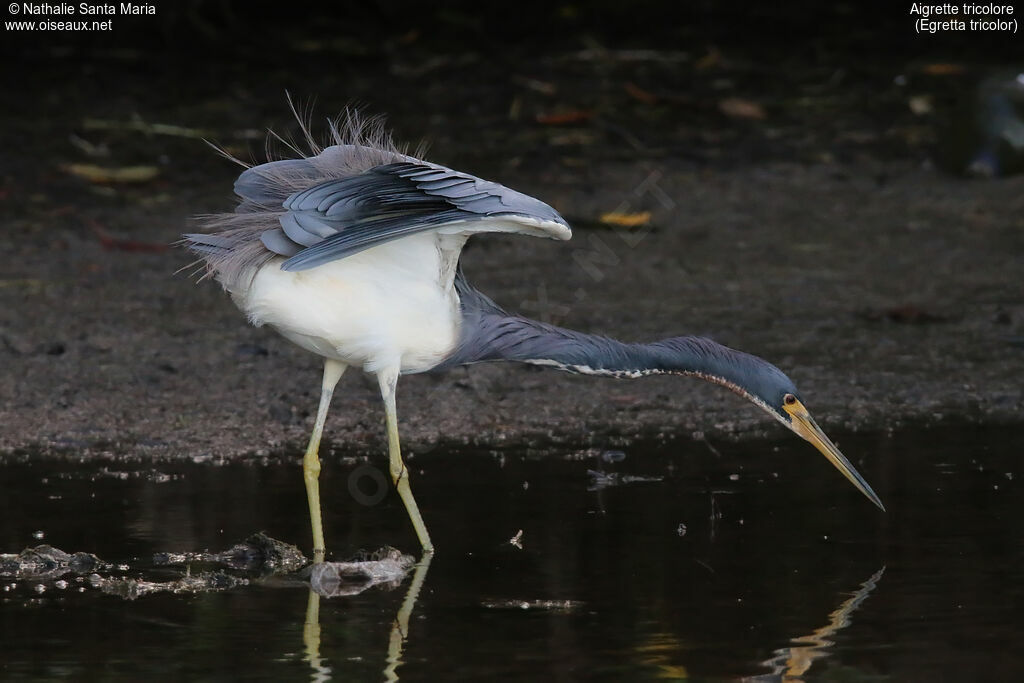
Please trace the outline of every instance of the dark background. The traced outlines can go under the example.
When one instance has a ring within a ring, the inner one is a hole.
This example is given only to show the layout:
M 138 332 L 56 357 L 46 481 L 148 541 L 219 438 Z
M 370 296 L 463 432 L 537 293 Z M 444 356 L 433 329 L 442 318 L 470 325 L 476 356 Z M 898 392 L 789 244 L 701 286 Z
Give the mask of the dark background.
M 792 101 L 809 82 L 816 82 L 820 95 L 848 98 L 837 114 L 880 126 L 914 119 L 904 97 L 915 89 L 935 93 L 939 124 L 969 97 L 970 84 L 994 68 L 1012 65 L 1023 56 L 1018 36 L 1002 32 L 948 32 L 916 35 L 909 3 L 723 3 L 719 2 L 473 3 L 277 3 L 196 1 L 155 3 L 155 16 L 114 16 L 110 32 L 6 32 L 1 50 L 8 112 L 35 126 L 88 112 L 96 117 L 134 107 L 139 115 L 190 121 L 216 133 L 234 116 L 253 129 L 288 118 L 282 104 L 285 89 L 303 103 L 316 99 L 318 113 L 326 117 L 353 103 L 398 120 L 414 136 L 436 136 L 451 116 L 458 129 L 473 130 L 474 145 L 494 145 L 494 136 L 511 133 L 536 116 L 565 109 L 586 109 L 605 128 L 617 124 L 651 145 L 667 126 L 721 128 L 723 116 L 714 104 L 724 95 L 737 94 L 768 107 L 773 124 L 781 117 L 801 121 Z M 783 144 L 745 139 L 725 153 L 741 162 L 776 153 Z M 490 117 L 515 95 L 526 96 L 525 108 L 496 128 Z M 661 59 L 601 59 L 601 52 L 648 49 L 664 53 Z M 623 89 L 627 83 L 659 99 L 660 112 L 638 112 L 643 101 Z M 31 140 L 8 124 L 14 158 L 44 154 L 16 143 Z M 701 157 L 700 140 L 685 138 L 672 154 Z M 758 126 L 723 117 L 746 138 L 757 138 Z M 557 93 L 544 92 L 523 84 L 526 77 L 556 87 Z M 78 15 L 47 17 L 56 20 L 107 19 Z M 574 61 L 565 56 L 585 52 L 591 55 Z M 943 156 L 931 137 L 932 153 Z

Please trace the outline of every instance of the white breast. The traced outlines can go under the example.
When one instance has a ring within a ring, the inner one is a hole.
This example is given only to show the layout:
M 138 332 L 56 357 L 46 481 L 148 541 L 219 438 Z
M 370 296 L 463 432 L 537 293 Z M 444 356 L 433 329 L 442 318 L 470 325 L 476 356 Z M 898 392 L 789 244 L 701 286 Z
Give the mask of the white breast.
M 255 325 L 271 325 L 291 341 L 312 352 L 373 372 L 397 364 L 403 373 L 423 372 L 435 366 L 452 351 L 458 340 L 461 321 L 459 299 L 453 285 L 454 264 L 448 238 L 429 233 L 403 238 L 306 271 L 288 272 L 279 269 L 284 258 L 276 258 L 260 268 L 248 287 L 240 286 L 231 296 Z M 454 251 L 457 256 L 461 242 Z

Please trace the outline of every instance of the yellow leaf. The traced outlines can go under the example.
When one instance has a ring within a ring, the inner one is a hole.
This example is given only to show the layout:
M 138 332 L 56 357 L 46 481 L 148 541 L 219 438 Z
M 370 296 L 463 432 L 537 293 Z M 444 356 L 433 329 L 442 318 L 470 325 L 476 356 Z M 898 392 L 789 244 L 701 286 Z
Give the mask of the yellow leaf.
M 601 223 L 624 227 L 633 227 L 649 223 L 652 215 L 650 211 L 635 213 L 611 212 L 602 214 L 599 219 Z
M 154 166 L 130 166 L 114 168 L 104 167 L 92 164 L 71 163 L 60 166 L 64 171 L 94 183 L 140 183 L 150 181 L 159 174 L 159 169 Z
M 968 70 L 964 65 L 953 63 L 933 63 L 924 65 L 920 70 L 927 75 L 944 76 L 952 76 L 965 74 Z

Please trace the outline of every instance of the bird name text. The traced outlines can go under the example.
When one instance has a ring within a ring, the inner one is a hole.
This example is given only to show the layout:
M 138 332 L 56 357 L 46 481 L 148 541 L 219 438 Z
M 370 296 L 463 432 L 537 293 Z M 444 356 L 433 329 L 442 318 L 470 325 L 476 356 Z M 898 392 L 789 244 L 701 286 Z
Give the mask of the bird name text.
M 957 4 L 953 3 L 947 3 L 935 5 L 924 4 L 914 2 L 908 13 L 919 15 L 925 19 L 934 16 L 956 16 L 960 15 L 968 17 L 1001 16 L 1006 16 L 1014 14 L 1014 9 L 1013 5 L 982 4 L 968 3 Z

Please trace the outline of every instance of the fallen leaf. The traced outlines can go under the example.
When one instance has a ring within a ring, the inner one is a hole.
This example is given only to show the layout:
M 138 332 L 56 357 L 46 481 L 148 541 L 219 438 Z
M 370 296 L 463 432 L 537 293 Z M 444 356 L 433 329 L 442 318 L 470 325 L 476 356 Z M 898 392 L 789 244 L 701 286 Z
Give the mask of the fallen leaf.
M 159 173 L 159 169 L 154 166 L 129 166 L 113 168 L 89 164 L 73 163 L 61 165 L 62 170 L 91 182 L 102 184 L 129 183 L 143 183 L 154 179 Z
M 658 96 L 648 91 L 643 89 L 631 82 L 625 82 L 624 87 L 627 94 L 633 98 L 643 103 L 652 105 L 657 104 L 659 100 Z
M 159 243 L 153 243 L 121 239 L 113 237 L 97 224 L 93 221 L 89 221 L 91 229 L 105 249 L 112 250 L 118 250 L 132 252 L 162 252 L 169 249 L 170 245 Z
M 760 120 L 765 118 L 765 112 L 761 105 L 753 101 L 735 97 L 731 97 L 719 101 L 718 106 L 721 112 L 731 118 L 755 120 Z
M 930 95 L 915 95 L 908 98 L 908 105 L 910 109 L 915 115 L 922 116 L 929 113 L 933 110 L 932 99 Z
M 170 124 L 150 123 L 137 119 L 127 122 L 99 119 L 85 118 L 82 123 L 85 130 L 105 130 L 142 132 L 148 135 L 152 134 L 199 139 L 211 137 L 213 133 L 207 130 L 191 128 Z
M 923 74 L 932 75 L 943 76 L 960 75 L 966 73 L 967 69 L 964 65 L 952 63 L 934 63 L 923 66 L 921 70 Z
M 588 110 L 570 110 L 551 114 L 540 114 L 536 116 L 536 121 L 541 124 L 546 125 L 565 125 L 585 122 L 593 118 L 593 112 Z
M 633 227 L 646 224 L 650 222 L 652 215 L 650 211 L 646 211 L 635 213 L 613 212 L 608 212 L 601 215 L 599 219 L 601 223 L 623 227 Z
M 516 84 L 548 96 L 554 96 L 557 92 L 557 86 L 552 83 L 524 76 L 513 76 L 512 81 Z

